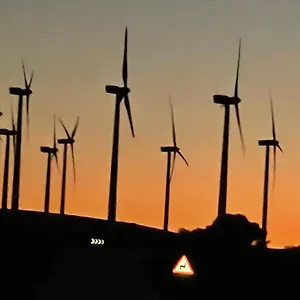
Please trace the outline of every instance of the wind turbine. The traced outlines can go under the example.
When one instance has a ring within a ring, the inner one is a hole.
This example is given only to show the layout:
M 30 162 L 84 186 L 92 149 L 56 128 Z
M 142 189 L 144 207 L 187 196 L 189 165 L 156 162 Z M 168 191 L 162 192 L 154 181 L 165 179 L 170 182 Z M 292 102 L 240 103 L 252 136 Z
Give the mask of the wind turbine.
M 167 161 L 166 182 L 165 200 L 164 217 L 164 231 L 168 231 L 169 210 L 170 192 L 170 187 L 171 179 L 173 174 L 176 155 L 177 154 L 183 159 L 187 166 L 189 166 L 188 162 L 187 161 L 184 157 L 180 150 L 177 146 L 176 139 L 176 135 L 174 117 L 173 106 L 171 101 L 170 99 L 171 118 L 172 124 L 173 146 L 165 146 L 161 147 L 161 152 L 166 152 L 167 154 Z M 173 157 L 172 168 L 171 166 L 171 153 L 174 153 Z
M 19 96 L 18 107 L 17 128 L 15 153 L 14 162 L 13 187 L 12 185 L 12 203 L 11 210 L 18 210 L 19 206 L 19 193 L 20 183 L 21 161 L 22 134 L 23 109 L 23 96 L 27 96 L 26 97 L 27 118 L 29 114 L 29 100 L 32 93 L 31 86 L 34 73 L 33 70 L 28 84 L 27 80 L 24 63 L 22 59 L 23 74 L 25 85 L 25 89 L 17 87 L 9 87 L 9 91 L 11 95 L 15 95 Z
M 237 67 L 234 95 L 235 96 L 230 97 L 225 95 L 213 95 L 214 103 L 223 105 L 225 109 L 223 136 L 222 156 L 221 165 L 220 180 L 219 193 L 218 212 L 218 216 L 224 215 L 226 214 L 227 194 L 227 188 L 228 166 L 228 161 L 229 139 L 229 134 L 230 112 L 230 106 L 233 105 L 235 106 L 236 115 L 242 146 L 243 152 L 245 155 L 245 146 L 242 131 L 238 105 L 241 101 L 238 95 L 238 90 L 239 72 L 240 64 L 241 42 L 241 38 L 239 41 L 239 47 Z
M 56 146 L 56 119 L 54 114 L 53 133 L 53 147 L 43 146 L 40 147 L 40 151 L 47 154 L 47 164 L 46 177 L 45 190 L 44 211 L 45 213 L 49 213 L 50 196 L 50 192 L 51 172 L 51 166 L 52 158 L 55 157 L 57 167 L 59 170 L 58 160 L 57 155 L 58 149 Z
M 116 221 L 117 194 L 118 165 L 119 143 L 119 137 L 120 115 L 120 105 L 122 100 L 124 99 L 125 108 L 126 108 L 128 116 L 132 134 L 134 138 L 134 132 L 132 119 L 129 99 L 128 95 L 130 91 L 127 85 L 128 70 L 127 61 L 127 26 L 125 32 L 124 53 L 122 74 L 124 85 L 123 87 L 108 85 L 106 85 L 106 93 L 112 94 L 116 94 L 116 101 L 114 119 L 113 141 L 112 150 L 111 168 L 110 177 L 109 204 L 108 205 L 108 221 Z
M 8 189 L 9 169 L 10 147 L 10 137 L 13 136 L 13 140 L 14 152 L 15 150 L 15 139 L 17 132 L 15 129 L 15 125 L 14 121 L 12 107 L 11 109 L 12 129 L 0 129 L 0 135 L 2 135 L 6 136 L 5 159 L 4 162 L 3 185 L 2 188 L 2 209 L 5 210 L 7 209 L 7 201 Z
M 278 148 L 282 153 L 283 151 L 281 147 L 280 148 L 279 141 L 276 139 L 275 122 L 273 104 L 272 98 L 270 92 L 270 101 L 272 121 L 272 131 L 273 139 L 265 140 L 259 140 L 257 145 L 266 147 L 265 163 L 264 180 L 263 200 L 262 219 L 262 228 L 264 235 L 263 246 L 266 246 L 267 226 L 268 203 L 269 176 L 269 168 L 270 150 L 270 146 L 273 146 L 273 187 L 274 189 L 276 170 L 276 148 Z
M 79 117 L 77 117 L 77 119 L 71 135 L 70 135 L 63 122 L 62 119 L 58 119 L 61 124 L 67 136 L 67 138 L 57 140 L 58 144 L 62 144 L 64 145 L 63 158 L 63 165 L 62 178 L 61 199 L 60 214 L 64 214 L 65 208 L 65 199 L 66 181 L 67 161 L 67 146 L 70 145 L 71 147 L 72 158 L 73 166 L 73 174 L 74 184 L 76 184 L 76 178 L 75 163 L 74 148 L 74 144 L 75 140 L 74 139 L 76 132 L 78 128 L 79 121 Z

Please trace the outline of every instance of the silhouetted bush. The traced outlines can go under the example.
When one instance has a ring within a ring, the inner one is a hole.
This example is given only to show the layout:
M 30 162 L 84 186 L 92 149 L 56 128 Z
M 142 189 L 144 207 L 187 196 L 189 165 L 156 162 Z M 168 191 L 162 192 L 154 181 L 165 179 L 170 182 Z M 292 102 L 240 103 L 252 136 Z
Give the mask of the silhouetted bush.
M 178 231 L 179 235 L 188 236 L 193 239 L 202 239 L 207 242 L 209 241 L 224 245 L 227 245 L 231 247 L 239 246 L 240 247 L 246 247 L 251 245 L 255 241 L 260 241 L 263 237 L 263 233 L 261 229 L 258 224 L 253 222 L 249 222 L 247 218 L 243 215 L 239 214 L 234 215 L 232 214 L 228 214 L 216 218 L 212 224 L 206 227 L 206 229 L 198 228 L 191 231 L 181 228 Z

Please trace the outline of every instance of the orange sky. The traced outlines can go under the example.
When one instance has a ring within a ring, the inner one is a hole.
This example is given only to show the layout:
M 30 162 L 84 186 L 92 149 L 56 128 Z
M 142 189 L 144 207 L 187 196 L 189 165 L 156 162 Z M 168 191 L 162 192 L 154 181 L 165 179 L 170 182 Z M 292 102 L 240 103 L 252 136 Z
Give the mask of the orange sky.
M 228 213 L 244 213 L 249 219 L 260 223 L 265 149 L 257 146 L 257 139 L 271 138 L 271 123 L 269 109 L 267 83 L 272 87 L 278 136 L 284 152 L 278 154 L 276 190 L 270 196 L 269 219 L 269 238 L 274 246 L 300 244 L 299 232 L 300 194 L 297 189 L 300 179 L 300 145 L 296 128 L 300 125 L 298 93 L 299 57 L 299 19 L 296 13 L 300 4 L 292 3 L 288 6 L 267 0 L 263 3 L 256 1 L 247 4 L 232 0 L 206 4 L 190 0 L 189 6 L 178 0 L 144 4 L 131 0 L 124 3 L 120 1 L 99 2 L 90 0 L 88 4 L 68 0 L 43 3 L 32 0 L 28 6 L 16 0 L 5 1 L 0 12 L 0 33 L 1 41 L 0 96 L 4 114 L 0 126 L 10 126 L 9 101 L 18 102 L 8 94 L 8 86 L 22 84 L 20 57 L 24 57 L 29 71 L 34 68 L 36 75 L 32 86 L 33 90 L 31 105 L 31 135 L 29 144 L 24 138 L 22 171 L 21 208 L 41 210 L 43 205 L 46 158 L 39 150 L 40 145 L 52 145 L 52 110 L 64 119 L 70 131 L 77 117 L 81 117 L 75 147 L 77 161 L 78 187 L 73 188 L 70 175 L 67 186 L 66 213 L 107 218 L 108 189 L 111 153 L 114 100 L 113 96 L 105 94 L 105 84 L 121 84 L 121 66 L 124 29 L 127 24 L 129 31 L 128 54 L 132 112 L 137 137 L 132 140 L 128 121 L 122 104 L 120 137 L 120 160 L 117 219 L 162 228 L 163 219 L 166 155 L 160 152 L 160 146 L 171 143 L 171 128 L 167 97 L 171 93 L 174 104 L 178 143 L 190 164 L 189 169 L 178 158 L 171 189 L 170 229 L 203 227 L 211 223 L 216 216 L 223 122 L 223 110 L 213 103 L 213 93 L 233 93 L 238 37 L 242 37 L 240 96 L 242 100 L 240 111 L 247 150 L 245 159 L 242 154 L 235 117 L 232 113 L 229 162 Z M 51 208 L 53 212 L 59 211 L 60 177 L 53 168 Z M 64 134 L 59 127 L 58 137 Z

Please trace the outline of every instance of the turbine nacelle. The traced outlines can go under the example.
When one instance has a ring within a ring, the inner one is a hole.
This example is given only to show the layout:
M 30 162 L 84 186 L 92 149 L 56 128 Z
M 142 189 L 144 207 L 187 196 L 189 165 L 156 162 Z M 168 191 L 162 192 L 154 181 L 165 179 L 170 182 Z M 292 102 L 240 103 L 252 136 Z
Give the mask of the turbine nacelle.
M 259 146 L 277 146 L 275 147 L 279 146 L 279 141 L 273 139 L 271 140 L 259 140 L 258 143 Z
M 67 139 L 59 139 L 57 140 L 58 144 L 74 144 L 75 140 L 71 138 L 72 139 L 68 138 L 65 138 Z
M 180 149 L 178 147 L 172 146 L 162 146 L 161 148 L 161 152 L 178 152 Z
M 8 135 L 12 136 L 17 135 L 17 131 L 15 130 L 11 130 L 7 129 L 7 135 Z
M 126 87 L 122 87 L 110 85 L 106 85 L 105 89 L 106 91 L 106 93 L 118 95 L 116 96 L 122 96 L 122 98 L 131 91 L 130 88 Z
M 40 150 L 42 153 L 50 153 L 51 149 L 50 147 L 42 146 L 41 145 Z
M 0 135 L 10 136 L 12 135 L 16 135 L 17 133 L 17 131 L 15 130 L 13 130 L 2 128 L 0 130 Z
M 8 135 L 8 130 L 3 128 L 1 128 L 0 131 L 0 135 Z
M 213 95 L 214 103 L 224 105 L 235 105 L 240 103 L 241 101 L 242 100 L 238 97 L 231 97 L 224 95 Z
M 24 89 L 17 87 L 10 87 L 9 89 L 9 93 L 12 95 L 24 96 L 28 96 L 32 94 L 32 90 L 30 89 Z
M 9 92 L 12 96 L 13 95 L 23 96 L 23 89 L 22 89 L 18 87 L 11 87 L 9 88 Z
M 58 152 L 58 149 L 57 148 L 53 148 L 45 146 L 41 146 L 40 149 L 41 152 L 43 153 L 54 154 Z

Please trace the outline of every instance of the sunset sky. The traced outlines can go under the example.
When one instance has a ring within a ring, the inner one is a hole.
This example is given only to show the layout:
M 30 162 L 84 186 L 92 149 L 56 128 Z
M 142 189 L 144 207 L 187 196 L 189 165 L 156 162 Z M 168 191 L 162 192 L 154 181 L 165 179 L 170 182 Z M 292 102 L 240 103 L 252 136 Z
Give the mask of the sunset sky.
M 30 140 L 23 139 L 22 176 L 20 208 L 24 209 L 43 210 L 46 156 L 39 151 L 40 145 L 51 146 L 53 112 L 62 117 L 71 132 L 77 116 L 81 118 L 76 138 L 77 187 L 72 184 L 71 155 L 68 167 L 69 179 L 67 183 L 66 213 L 107 219 L 108 194 L 115 98 L 105 93 L 105 84 L 121 84 L 121 68 L 125 26 L 128 26 L 128 51 L 130 95 L 136 138 L 132 138 L 123 103 L 121 114 L 118 201 L 117 219 L 161 228 L 163 223 L 166 155 L 160 152 L 160 146 L 171 143 L 171 127 L 168 98 L 171 94 L 174 105 L 178 144 L 190 164 L 190 169 L 181 160 L 177 159 L 171 190 L 170 229 L 204 227 L 212 223 L 217 213 L 223 118 L 224 110 L 213 103 L 213 94 L 233 94 L 238 45 L 238 39 L 242 37 L 242 47 L 240 76 L 241 118 L 247 150 L 243 158 L 234 110 L 231 116 L 228 192 L 228 213 L 244 213 L 250 221 L 261 223 L 265 148 L 258 147 L 258 139 L 271 138 L 271 123 L 268 96 L 268 84 L 272 89 L 278 138 L 285 153 L 278 153 L 276 187 L 269 199 L 269 238 L 273 247 L 300 244 L 300 134 L 297 129 L 300 125 L 299 73 L 300 59 L 300 2 L 295 0 L 206 0 L 155 0 L 151 1 L 135 0 L 54 0 L 50 1 L 32 0 L 2 0 L 0 4 L 0 93 L 2 116 L 1 127 L 10 126 L 10 104 L 12 100 L 16 112 L 17 99 L 7 93 L 10 86 L 22 86 L 21 57 L 25 60 L 28 73 L 34 68 L 35 76 L 32 86 Z M 61 178 L 53 167 L 51 212 L 59 212 Z M 65 137 L 62 128 L 58 125 L 58 137 Z M 2 144 L 0 168 L 4 166 Z M 58 152 L 61 166 L 62 152 Z

